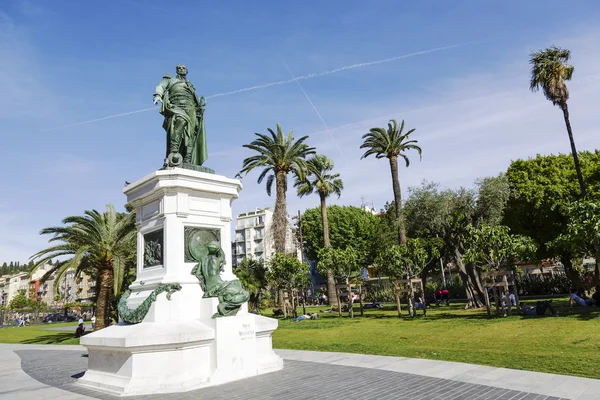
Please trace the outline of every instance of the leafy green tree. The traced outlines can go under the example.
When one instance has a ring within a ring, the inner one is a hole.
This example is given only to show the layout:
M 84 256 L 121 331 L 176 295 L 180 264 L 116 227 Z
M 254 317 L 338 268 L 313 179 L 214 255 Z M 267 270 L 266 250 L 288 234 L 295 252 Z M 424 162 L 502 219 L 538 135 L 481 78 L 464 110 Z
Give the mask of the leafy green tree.
M 415 239 L 409 238 L 404 246 L 395 244 L 387 248 L 381 252 L 375 261 L 378 270 L 381 275 L 387 277 L 393 282 L 404 279 L 412 279 L 417 277 L 430 261 L 439 257 L 439 252 L 434 248 L 429 247 L 424 239 Z M 399 317 L 401 311 L 399 294 L 396 290 L 396 301 Z M 410 312 L 411 316 L 413 312 L 411 304 Z
M 286 237 L 289 224 L 287 214 L 286 196 L 287 188 L 287 177 L 290 172 L 303 179 L 307 171 L 306 157 L 315 154 L 315 149 L 304 143 L 308 136 L 304 136 L 295 141 L 291 130 L 285 137 L 282 131 L 281 126 L 277 123 L 277 134 L 269 128 L 270 136 L 258 133 L 254 134 L 259 138 L 248 144 L 242 146 L 254 151 L 259 154 L 244 159 L 242 168 L 238 175 L 247 174 L 255 168 L 263 168 L 258 178 L 259 185 L 266 176 L 266 192 L 270 197 L 273 181 L 276 185 L 276 200 L 272 225 L 273 238 L 275 251 L 281 253 L 285 252 Z
M 401 279 L 410 279 L 417 278 L 421 271 L 427 264 L 430 259 L 434 259 L 439 257 L 439 253 L 435 248 L 431 248 L 427 245 L 425 240 L 420 238 L 408 238 L 406 246 L 397 245 L 393 245 L 381 253 L 375 261 L 376 266 L 383 276 L 387 277 L 393 281 Z
M 268 261 L 267 281 L 279 292 L 280 296 L 281 308 L 285 310 L 283 302 L 283 297 L 281 294 L 283 290 L 299 289 L 303 289 L 306 284 L 309 271 L 309 267 L 307 263 L 301 262 L 298 258 L 293 255 L 287 255 L 283 253 L 275 253 Z
M 75 270 L 76 274 L 85 271 L 94 270 L 97 274 L 97 286 L 99 290 L 96 303 L 96 324 L 100 330 L 108 325 L 111 300 L 113 294 L 117 294 L 121 288 L 125 273 L 127 260 L 131 258 L 135 252 L 135 213 L 117 213 L 112 205 L 107 205 L 107 212 L 101 213 L 95 210 L 85 211 L 83 216 L 69 216 L 62 221 L 65 226 L 51 227 L 42 230 L 40 234 L 50 234 L 54 236 L 48 241 L 56 244 L 35 254 L 31 257 L 35 264 L 34 271 L 55 257 L 67 256 L 71 257 L 55 265 L 46 272 L 42 278 L 43 282 L 56 272 L 55 281 L 60 281 L 68 270 Z
M 328 218 L 327 213 L 326 198 L 335 193 L 340 198 L 343 182 L 339 177 L 339 173 L 332 173 L 334 165 L 332 161 L 324 155 L 315 155 L 307 161 L 308 173 L 304 178 L 297 176 L 295 184 L 299 198 L 311 194 L 315 192 L 319 195 L 323 230 L 323 239 L 325 248 L 331 246 L 329 235 Z M 326 271 L 329 302 L 337 303 L 337 293 L 333 271 Z
M 11 310 L 18 310 L 28 308 L 32 305 L 32 301 L 28 298 L 25 291 L 23 290 L 19 290 L 18 292 L 9 303 L 8 308 Z
M 257 259 L 253 257 L 244 257 L 237 267 L 233 271 L 250 295 L 249 304 L 251 310 L 260 310 L 260 305 L 261 297 L 268 285 L 267 274 L 268 271 L 262 259 Z
M 323 274 L 330 271 L 337 277 L 342 279 L 347 285 L 354 278 L 359 277 L 361 272 L 360 257 L 359 253 L 351 246 L 344 249 L 330 247 L 325 247 L 319 251 L 319 262 L 317 265 L 319 272 Z M 337 304 L 337 295 L 334 300 Z
M 476 189 L 469 189 L 461 188 L 456 190 L 442 189 L 439 184 L 428 182 L 423 182 L 422 186 L 417 188 L 410 188 L 408 197 L 405 207 L 408 231 L 415 237 L 443 240 L 443 244 L 441 251 L 445 258 L 452 261 L 457 269 L 465 287 L 467 298 L 467 308 L 478 308 L 483 306 L 483 290 L 476 265 L 465 261 L 464 256 L 467 249 L 468 230 L 472 226 L 476 227 L 482 224 L 496 225 L 503 214 L 509 194 L 509 188 L 505 175 L 476 180 Z M 431 246 L 440 249 L 434 240 Z
M 330 274 L 345 281 L 346 284 L 360 276 L 361 268 L 359 261 L 360 257 L 358 253 L 354 248 L 350 246 L 344 249 L 335 248 L 327 246 L 319 251 L 319 262 L 317 265 L 321 274 Z M 329 299 L 330 304 L 339 304 L 338 291 L 334 284 L 333 286 L 335 297 Z M 348 311 L 351 318 L 353 316 L 353 311 L 351 306 Z M 338 312 L 341 317 L 341 307 Z
M 527 236 L 510 234 L 510 230 L 507 226 L 499 225 L 495 226 L 482 224 L 477 227 L 469 226 L 466 233 L 465 238 L 467 249 L 464 255 L 465 262 L 472 263 L 487 270 L 497 269 L 501 266 L 513 264 L 518 261 L 530 261 L 535 258 L 535 253 L 538 247 L 533 240 Z
M 281 253 L 275 253 L 268 261 L 268 265 L 267 280 L 278 290 L 298 288 L 305 281 L 303 276 L 308 276 L 309 267 L 307 263 L 303 263 L 296 257 L 292 255 L 288 255 Z
M 579 255 L 570 243 L 556 239 L 567 230 L 569 219 L 568 212 L 569 206 L 578 200 L 580 196 L 576 171 L 573 167 L 572 157 L 561 154 L 557 155 L 540 156 L 526 160 L 516 160 L 511 163 L 506 174 L 511 190 L 504 217 L 504 224 L 510 227 L 513 233 L 532 237 L 538 246 L 537 259 L 560 258 L 568 277 L 577 285 L 580 280 L 579 272 L 572 261 Z M 588 201 L 600 201 L 600 151 L 580 152 L 579 157 L 583 174 L 588 177 L 587 197 Z
M 388 158 L 390 166 L 393 188 L 396 215 L 398 222 L 398 236 L 400 244 L 406 244 L 406 236 L 402 208 L 402 203 L 400 183 L 398 173 L 398 157 L 403 158 L 407 168 L 410 163 L 408 156 L 404 153 L 408 150 L 416 150 L 421 158 L 422 149 L 417 145 L 417 140 L 409 140 L 409 136 L 416 130 L 413 128 L 403 134 L 404 119 L 399 128 L 397 121 L 392 119 L 388 125 L 388 129 L 382 128 L 371 128 L 370 132 L 362 136 L 364 141 L 360 148 L 366 150 L 361 159 L 373 155 L 377 158 Z
M 378 217 L 357 207 L 332 205 L 327 207 L 327 213 L 330 243 L 331 247 L 343 250 L 351 246 L 360 255 L 359 264 L 364 266 L 371 264 L 374 254 L 374 246 L 379 223 Z M 323 235 L 322 215 L 320 208 L 312 208 L 306 210 L 302 218 L 302 229 L 305 253 L 309 259 L 319 261 L 319 251 L 325 247 Z
M 567 64 L 571 56 L 570 50 L 553 46 L 546 49 L 535 52 L 531 52 L 530 57 L 531 71 L 530 86 L 530 90 L 534 92 L 542 89 L 545 97 L 555 105 L 560 107 L 562 111 L 568 134 L 573 158 L 577 175 L 580 191 L 582 197 L 586 196 L 586 189 L 580 165 L 570 122 L 567 102 L 569 98 L 569 92 L 565 82 L 571 79 L 575 68 L 571 65 Z
M 592 255 L 596 261 L 594 280 L 596 284 L 600 283 L 600 201 L 580 200 L 566 206 L 567 227 L 565 231 L 558 236 L 550 245 L 554 247 L 571 248 L 573 253 L 585 256 Z

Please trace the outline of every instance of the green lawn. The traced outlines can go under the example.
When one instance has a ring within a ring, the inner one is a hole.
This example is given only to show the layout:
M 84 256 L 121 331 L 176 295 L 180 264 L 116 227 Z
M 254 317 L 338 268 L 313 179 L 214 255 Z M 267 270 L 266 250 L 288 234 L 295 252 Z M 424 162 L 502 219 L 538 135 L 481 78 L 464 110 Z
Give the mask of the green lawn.
M 279 328 L 273 334 L 274 348 L 371 354 L 445 360 L 561 374 L 600 378 L 600 308 L 589 308 L 577 307 L 570 311 L 565 298 L 553 301 L 561 317 L 525 317 L 518 315 L 488 319 L 484 311 L 464 311 L 462 303 L 446 307 L 429 309 L 427 317 L 420 315 L 413 319 L 406 317 L 398 318 L 394 307 L 390 306 L 383 309 L 365 310 L 364 316 L 351 319 L 346 316 L 340 318 L 335 314 L 319 313 L 319 319 L 295 322 L 280 320 Z M 323 309 L 310 307 L 307 312 Z
M 46 324 L 22 327 L 12 327 L 0 329 L 0 343 L 25 344 L 79 344 L 79 339 L 74 337 L 75 331 L 60 331 L 46 330 L 49 328 L 61 326 L 77 326 L 76 322 L 72 323 L 64 323 Z
M 445 360 L 596 378 L 600 378 L 600 308 L 593 307 L 587 308 L 579 307 L 569 310 L 566 306 L 566 299 L 555 299 L 553 303 L 559 311 L 561 317 L 527 317 L 519 316 L 486 318 L 485 310 L 465 311 L 462 304 L 454 304 L 450 307 L 434 308 L 429 310 L 426 318 L 420 313 L 414 320 L 407 317 L 398 318 L 394 307 L 390 306 L 383 309 L 365 310 L 365 316 L 361 318 L 356 307 L 355 319 L 319 312 L 319 319 L 295 322 L 280 319 L 279 328 L 273 334 L 274 347 L 290 349 L 375 354 Z M 79 339 L 74 338 L 74 332 L 44 330 L 58 324 L 0 329 L 0 343 L 71 344 L 79 344 Z M 317 312 L 325 307 L 309 307 L 308 312 Z

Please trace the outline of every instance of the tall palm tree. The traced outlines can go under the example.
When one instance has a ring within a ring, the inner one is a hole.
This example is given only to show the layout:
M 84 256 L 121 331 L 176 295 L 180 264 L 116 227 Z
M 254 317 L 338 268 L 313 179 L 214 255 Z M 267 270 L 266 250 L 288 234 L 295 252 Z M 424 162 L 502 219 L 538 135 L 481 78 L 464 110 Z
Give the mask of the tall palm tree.
M 409 136 L 416 130 L 413 128 L 403 134 L 404 119 L 399 128 L 397 121 L 393 119 L 388 124 L 388 129 L 382 128 L 371 128 L 369 133 L 362 136 L 365 142 L 359 147 L 369 149 L 362 155 L 361 159 L 365 158 L 372 155 L 379 159 L 384 157 L 389 159 L 391 172 L 394 196 L 396 215 L 398 226 L 399 243 L 406 246 L 406 237 L 402 207 L 401 191 L 398 173 L 398 157 L 403 157 L 407 168 L 410 164 L 410 160 L 405 153 L 408 150 L 416 150 L 421 158 L 422 149 L 416 144 L 418 140 L 409 140 Z
M 270 135 L 255 133 L 258 138 L 249 144 L 243 145 L 243 147 L 253 150 L 259 154 L 244 159 L 242 169 L 237 175 L 247 174 L 255 168 L 264 168 L 256 181 L 260 184 L 267 176 L 266 187 L 267 195 L 271 195 L 273 180 L 276 184 L 276 199 L 272 225 L 272 229 L 275 252 L 285 253 L 286 238 L 289 224 L 287 214 L 286 200 L 287 182 L 287 177 L 290 172 L 303 178 L 307 170 L 306 157 L 315 153 L 315 149 L 304 143 L 308 136 L 304 136 L 295 141 L 291 130 L 286 137 L 282 131 L 281 126 L 277 123 L 277 133 L 268 128 Z
M 295 187 L 297 187 L 297 192 L 300 197 L 311 194 L 315 192 L 319 195 L 320 201 L 323 229 L 324 247 L 330 247 L 328 220 L 326 206 L 326 198 L 335 193 L 339 199 L 343 186 L 343 182 L 339 177 L 339 173 L 332 174 L 333 166 L 333 161 L 324 155 L 315 155 L 307 161 L 308 171 L 308 175 L 303 179 L 296 177 Z M 331 304 L 337 304 L 337 293 L 333 271 L 327 270 L 327 277 L 328 297 Z
M 98 290 L 96 305 L 96 325 L 100 330 L 108 325 L 109 311 L 112 296 L 120 290 L 125 273 L 125 263 L 135 251 L 135 242 L 136 234 L 134 213 L 117 213 L 112 205 L 107 205 L 107 212 L 101 213 L 95 210 L 85 211 L 83 216 L 69 216 L 62 221 L 65 226 L 44 228 L 39 234 L 54 234 L 48 242 L 58 242 L 57 244 L 34 254 L 31 258 L 35 263 L 32 272 L 49 262 L 54 258 L 68 256 L 69 258 L 52 266 L 41 279 L 45 280 L 56 272 L 56 281 L 60 281 L 68 270 L 75 270 L 76 274 L 86 271 L 93 271 L 97 276 L 97 286 Z
M 571 80 L 574 70 L 574 66 L 567 64 L 571 55 L 570 50 L 561 48 L 553 46 L 546 49 L 535 52 L 531 52 L 530 57 L 531 70 L 530 89 L 534 93 L 541 88 L 546 98 L 562 109 L 565 122 L 569 138 L 579 184 L 582 197 L 586 195 L 586 189 L 581 170 L 577 152 L 570 123 L 567 101 L 569 98 L 569 91 L 564 81 Z

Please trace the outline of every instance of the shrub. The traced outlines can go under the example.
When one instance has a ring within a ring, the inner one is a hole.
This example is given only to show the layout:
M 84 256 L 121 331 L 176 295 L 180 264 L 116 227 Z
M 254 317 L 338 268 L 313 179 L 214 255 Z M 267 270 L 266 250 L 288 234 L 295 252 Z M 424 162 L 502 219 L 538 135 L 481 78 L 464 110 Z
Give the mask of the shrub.
M 572 283 L 570 279 L 563 273 L 559 274 L 549 275 L 533 275 L 517 276 L 517 283 L 520 294 L 525 295 L 543 295 L 562 294 L 569 293 Z

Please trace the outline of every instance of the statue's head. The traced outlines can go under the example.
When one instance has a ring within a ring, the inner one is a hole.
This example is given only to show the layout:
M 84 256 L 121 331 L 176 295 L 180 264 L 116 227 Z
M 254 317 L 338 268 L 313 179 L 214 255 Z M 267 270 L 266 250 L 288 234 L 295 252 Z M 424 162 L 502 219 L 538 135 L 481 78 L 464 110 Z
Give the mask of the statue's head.
M 220 245 L 220 243 L 216 241 L 210 241 L 206 246 L 209 253 L 210 254 L 214 254 L 218 253 L 221 248 Z
M 176 67 L 176 73 L 181 76 L 185 76 L 184 77 L 187 75 L 188 71 L 187 67 L 183 64 L 181 64 Z

